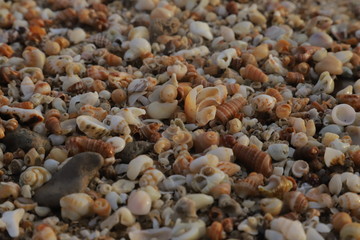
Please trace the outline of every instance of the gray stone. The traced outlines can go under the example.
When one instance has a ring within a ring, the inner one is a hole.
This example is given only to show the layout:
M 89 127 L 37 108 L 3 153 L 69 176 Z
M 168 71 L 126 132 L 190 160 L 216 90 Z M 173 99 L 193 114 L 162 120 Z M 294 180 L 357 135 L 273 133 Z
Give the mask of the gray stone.
M 124 149 L 118 154 L 115 156 L 121 158 L 122 162 L 127 163 L 139 155 L 147 153 L 153 149 L 154 144 L 144 141 L 135 141 L 133 142 L 127 143 Z

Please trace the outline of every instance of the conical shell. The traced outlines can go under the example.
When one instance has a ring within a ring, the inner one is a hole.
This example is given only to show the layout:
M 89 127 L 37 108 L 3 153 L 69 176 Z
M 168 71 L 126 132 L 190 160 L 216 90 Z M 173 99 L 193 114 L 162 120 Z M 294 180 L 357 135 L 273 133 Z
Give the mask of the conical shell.
M 290 177 L 284 176 L 271 175 L 270 177 L 267 185 L 258 187 L 259 191 L 264 195 L 268 197 L 279 197 L 283 196 L 283 194 L 290 191 L 294 186 L 293 182 L 295 181 L 290 180 Z
M 91 215 L 93 212 L 93 208 L 94 202 L 92 198 L 88 195 L 84 193 L 72 193 L 74 194 L 67 195 L 61 198 L 60 200 L 61 212 L 62 218 L 67 218 L 73 221 L 76 221 L 85 216 Z
M 248 64 L 245 69 L 241 69 L 241 71 L 240 72 L 242 77 L 245 78 L 249 79 L 255 82 L 258 82 L 263 83 L 268 81 L 268 76 L 260 69 L 250 64 Z
M 100 138 L 104 136 L 109 135 L 110 132 L 106 125 L 101 122 L 93 117 L 85 115 L 77 117 L 76 122 L 79 129 L 83 132 L 89 137 L 94 138 Z
M 105 142 L 101 140 L 91 139 L 85 136 L 81 136 L 83 137 L 73 137 L 69 138 L 66 142 L 66 147 L 69 151 L 69 155 L 74 155 L 78 153 L 90 151 L 100 153 L 104 158 L 108 158 L 114 156 L 114 147 L 109 143 Z
M 284 203 L 289 207 L 291 211 L 294 211 L 299 213 L 303 213 L 307 210 L 308 206 L 308 201 L 305 196 L 305 195 L 298 191 L 289 191 L 291 192 L 286 192 L 283 197 L 284 197 Z
M 217 106 L 216 117 L 218 120 L 224 124 L 225 124 L 237 114 L 247 102 L 245 98 L 241 97 L 236 97 L 238 98 L 234 98 L 221 105 Z
M 264 176 L 255 172 L 253 172 L 249 174 L 249 176 L 244 179 L 237 181 L 234 185 L 235 192 L 242 198 L 245 198 L 249 196 L 258 196 L 259 194 L 258 188 L 259 186 L 264 184 Z
M 203 152 L 204 150 L 213 145 L 219 145 L 220 139 L 219 133 L 213 131 L 209 131 L 200 134 L 194 137 L 194 141 L 195 151 L 199 153 L 199 152 Z

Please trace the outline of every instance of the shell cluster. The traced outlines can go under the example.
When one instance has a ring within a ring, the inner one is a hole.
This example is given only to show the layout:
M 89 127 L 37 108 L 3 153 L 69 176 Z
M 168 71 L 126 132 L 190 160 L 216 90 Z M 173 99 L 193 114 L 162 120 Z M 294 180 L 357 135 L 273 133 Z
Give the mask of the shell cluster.
M 360 20 L 360 3 L 356 0 L 333 1 L 233 0 L 145 0 L 123 1 L 88 0 L 30 0 L 0 1 L 0 239 L 156 239 L 165 240 L 212 239 L 360 239 Z

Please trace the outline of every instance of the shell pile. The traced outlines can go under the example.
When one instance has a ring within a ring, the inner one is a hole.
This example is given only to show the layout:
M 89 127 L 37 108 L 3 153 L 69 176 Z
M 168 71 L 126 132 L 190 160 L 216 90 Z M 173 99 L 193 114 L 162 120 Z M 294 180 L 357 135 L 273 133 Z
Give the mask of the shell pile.
M 322 239 L 360 239 L 360 86 L 360 2 L 356 0 L 283 1 L 279 0 L 186 0 L 26 0 L 0 1 L 0 239 L 142 239 L 179 240 L 202 239 L 285 239 L 289 240 Z

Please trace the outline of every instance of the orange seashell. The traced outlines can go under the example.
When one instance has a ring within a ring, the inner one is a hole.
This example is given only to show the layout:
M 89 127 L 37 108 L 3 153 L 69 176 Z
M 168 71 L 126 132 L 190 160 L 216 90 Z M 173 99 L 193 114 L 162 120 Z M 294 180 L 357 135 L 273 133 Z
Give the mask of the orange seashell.
M 276 106 L 276 108 L 275 112 L 276 116 L 280 119 L 286 118 L 290 116 L 292 109 L 291 105 L 290 104 L 282 103 L 284 104 L 280 104 Z
M 212 196 L 217 199 L 218 198 L 222 195 L 225 194 L 230 195 L 231 191 L 231 184 L 227 182 L 223 182 L 212 188 L 211 189 L 209 193 Z
M 249 65 L 253 65 L 254 67 L 258 67 L 257 61 L 254 55 L 250 53 L 243 53 L 241 56 L 241 61 L 242 65 L 246 66 Z
M 260 193 L 267 197 L 275 197 L 280 198 L 284 193 L 288 192 L 294 188 L 294 182 L 296 185 L 296 180 L 295 182 L 292 178 L 285 176 L 283 176 L 271 175 L 268 181 L 267 185 L 258 187 Z
M 303 83 L 305 82 L 305 79 L 303 74 L 298 72 L 288 72 L 285 78 L 286 82 L 290 84 L 294 84 Z
M 95 213 L 96 214 L 101 217 L 106 217 L 110 215 L 111 211 L 111 206 L 107 199 L 101 198 L 99 198 L 94 201 L 93 210 Z
M 46 224 L 42 223 L 43 224 L 40 224 L 35 227 L 35 231 L 33 237 L 32 235 L 32 240 L 57 240 L 57 237 L 55 232 L 53 228 L 50 226 Z
M 224 231 L 228 233 L 232 232 L 234 227 L 234 223 L 233 222 L 235 221 L 231 218 L 226 218 L 222 220 L 222 223 Z
M 107 114 L 107 111 L 100 107 L 95 107 L 91 105 L 87 104 L 86 104 L 79 109 L 78 114 L 81 115 L 86 115 L 91 116 L 95 118 L 100 121 L 102 121 L 106 118 Z
M 243 67 L 240 71 L 241 76 L 244 78 L 249 79 L 254 82 L 258 82 L 263 83 L 268 81 L 268 76 L 260 69 L 252 65 L 248 64 L 245 69 Z
M 87 75 L 95 80 L 107 80 L 107 79 L 109 75 L 108 70 L 101 66 L 95 65 L 93 66 L 89 66 L 91 67 L 87 68 Z
M 219 144 L 220 138 L 219 133 L 212 131 L 207 131 L 209 132 L 204 132 L 194 137 L 194 143 L 195 151 L 199 153 L 204 151 L 206 149 L 213 145 L 214 145 L 218 146 Z
M 34 107 L 33 103 L 31 102 L 25 101 L 27 102 L 19 102 L 21 103 L 17 102 L 13 103 L 9 106 L 20 108 L 27 109 L 33 109 Z
M 14 54 L 14 52 L 11 46 L 8 45 L 4 43 L 0 45 L 0 56 L 5 56 L 9 58 Z
M 291 100 L 292 106 L 292 110 L 293 108 L 292 112 L 297 113 L 295 112 L 300 112 L 306 107 L 309 102 L 309 98 L 292 98 Z
M 337 95 L 337 99 L 342 103 L 348 104 L 349 105 L 354 108 L 355 111 L 360 111 L 360 95 L 354 94 L 339 94 L 341 95 Z
M 119 66 L 122 62 L 122 61 L 121 57 L 118 56 L 114 54 L 110 53 L 109 53 L 105 55 L 105 59 L 106 63 L 110 66 Z
M 223 233 L 223 227 L 221 223 L 217 221 L 216 221 L 212 223 L 211 226 L 208 227 L 206 232 L 209 239 L 212 240 L 220 240 L 224 239 L 223 236 L 222 231 Z
M 224 124 L 225 124 L 231 119 L 235 117 L 235 116 L 242 108 L 247 102 L 245 98 L 241 97 L 237 97 L 226 102 L 225 103 L 218 106 L 217 105 L 216 118 Z
M 181 153 L 176 159 L 173 164 L 173 169 L 174 173 L 184 175 L 188 174 L 190 171 L 189 166 L 193 158 L 189 153 L 185 151 L 186 152 Z
M 238 143 L 233 147 L 234 154 L 236 158 L 239 163 L 244 165 L 248 170 L 249 171 L 254 171 L 262 174 L 266 177 L 270 176 L 273 170 L 272 164 L 272 160 L 269 154 L 260 150 L 255 148 L 242 145 Z
M 89 151 L 96 152 L 100 154 L 105 158 L 113 157 L 114 155 L 114 150 L 113 146 L 109 143 L 105 142 L 101 140 L 91 139 L 85 136 L 80 136 L 82 137 L 70 137 L 66 142 L 66 147 L 69 152 L 70 156 L 74 155 L 78 153 Z
M 0 79 L 2 83 L 10 83 L 15 77 L 15 79 L 19 77 L 20 75 L 21 74 L 10 67 L 6 66 L 7 67 L 0 67 Z
M 62 37 L 56 37 L 54 40 L 54 42 L 56 42 L 60 45 L 61 49 L 68 48 L 70 45 L 70 43 L 66 38 Z
M 283 197 L 284 199 L 284 203 L 289 207 L 291 211 L 294 211 L 298 213 L 304 213 L 308 208 L 308 201 L 304 194 L 298 191 L 289 191 L 291 192 L 286 192 Z
M 240 88 L 240 85 L 236 83 L 231 83 L 225 84 L 226 87 L 229 95 L 233 95 L 238 92 L 239 92 Z
M 230 162 L 219 162 L 219 165 L 218 163 L 217 168 L 224 172 L 226 174 L 230 177 L 234 175 L 235 174 L 241 170 L 240 166 L 234 163 Z
M 60 125 L 60 121 L 61 113 L 56 109 L 50 109 L 45 115 L 45 126 L 51 133 L 60 134 L 61 134 L 62 130 Z
M 283 97 L 277 89 L 273 88 L 268 88 L 267 90 L 266 88 L 265 94 L 266 94 L 273 97 L 278 101 L 276 102 L 280 102 L 283 101 Z
M 35 88 L 34 93 L 39 93 L 43 95 L 49 95 L 51 92 L 51 86 L 46 82 L 45 82 L 40 81 L 35 84 Z
M 350 223 L 352 223 L 352 219 L 350 215 L 348 213 L 344 212 L 340 212 L 336 213 L 332 216 L 331 221 L 332 224 L 334 229 L 338 232 L 347 224 Z
M 320 47 L 314 46 L 301 46 L 299 47 L 298 48 L 298 53 L 296 55 L 297 60 L 303 62 L 307 62 L 317 50 L 321 49 Z
M 143 137 L 151 142 L 155 143 L 157 140 L 161 138 L 161 133 L 160 135 L 159 130 L 162 125 L 162 124 L 155 122 L 146 125 L 140 128 L 139 127 L 139 131 L 142 136 Z
M 300 63 L 295 66 L 294 66 L 293 70 L 294 72 L 298 72 L 304 75 L 305 76 L 307 76 L 310 70 L 310 66 L 309 64 L 305 62 L 302 62 Z
M 279 40 L 275 45 L 275 47 L 274 47 L 277 52 L 282 53 L 289 53 L 291 45 L 289 42 L 283 39 Z
M 30 41 L 39 42 L 40 42 L 45 35 L 46 35 L 46 31 L 45 28 L 41 27 L 37 25 L 32 25 L 29 27 L 29 31 L 27 37 Z
M 295 160 L 299 160 L 311 161 L 317 158 L 320 151 L 319 150 L 316 146 L 306 145 L 305 146 L 297 148 L 296 149 L 293 156 Z
M 350 159 L 354 162 L 355 166 L 359 167 L 360 165 L 360 150 L 355 151 L 351 152 L 350 153 Z
M 264 176 L 261 174 L 255 172 L 251 172 L 245 179 L 242 179 L 238 181 L 234 184 L 234 187 L 236 194 L 242 198 L 245 198 L 249 196 L 258 196 L 259 194 L 258 188 L 259 186 L 264 184 Z

